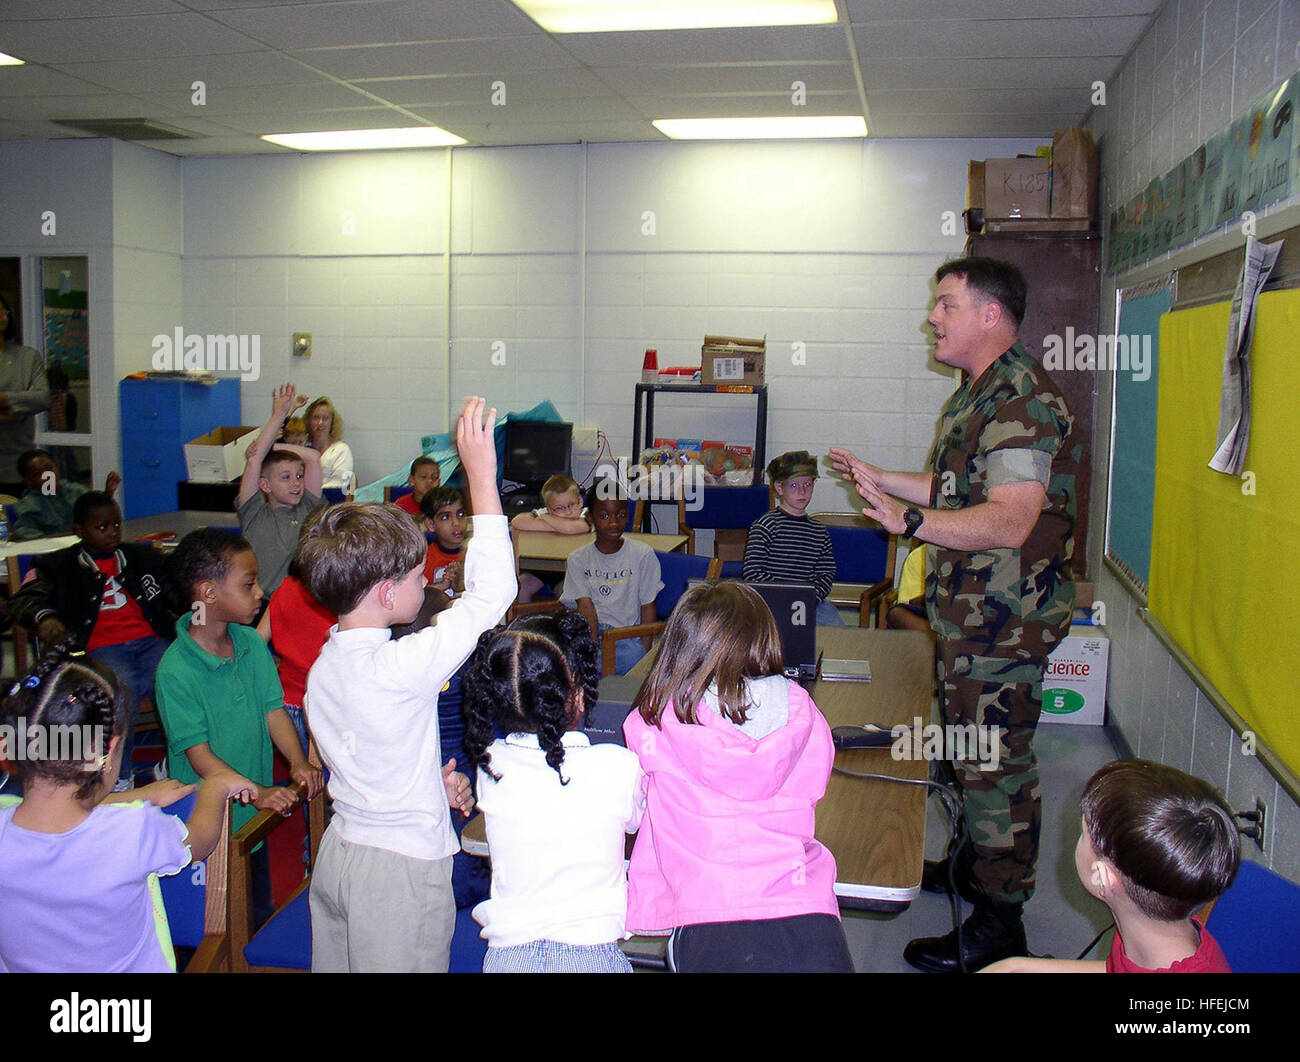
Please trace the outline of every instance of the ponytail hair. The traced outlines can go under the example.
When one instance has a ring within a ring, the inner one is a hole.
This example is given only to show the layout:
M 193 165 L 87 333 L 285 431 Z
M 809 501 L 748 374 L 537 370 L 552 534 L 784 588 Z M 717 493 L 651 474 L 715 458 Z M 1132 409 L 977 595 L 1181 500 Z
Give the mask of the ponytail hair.
M 77 785 L 76 798 L 86 800 L 98 789 L 111 738 L 124 736 L 128 723 L 128 703 L 116 674 L 102 664 L 61 644 L 51 649 L 35 667 L 11 686 L 4 703 L 3 717 L 11 741 L 24 732 L 28 735 L 25 748 L 6 750 L 20 780 L 38 776 L 61 786 Z
M 586 620 L 579 613 L 567 611 L 561 614 L 530 616 L 482 635 L 464 682 L 465 748 L 473 764 L 500 781 L 487 750 L 497 731 L 536 733 L 548 765 L 557 771 L 562 785 L 568 784 L 560 769 L 564 758 L 563 734 L 571 728 L 576 713 L 585 716 L 596 703 L 599 677 L 598 651 Z

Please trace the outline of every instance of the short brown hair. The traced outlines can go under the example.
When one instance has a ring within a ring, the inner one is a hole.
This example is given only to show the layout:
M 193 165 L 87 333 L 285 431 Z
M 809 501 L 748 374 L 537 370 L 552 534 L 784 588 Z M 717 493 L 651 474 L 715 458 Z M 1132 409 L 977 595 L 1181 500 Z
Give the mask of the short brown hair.
M 749 704 L 744 680 L 782 673 L 783 656 L 779 633 L 769 608 L 755 590 L 740 582 L 730 580 L 693 586 L 680 598 L 667 623 L 654 666 L 635 698 L 645 722 L 659 727 L 661 715 L 671 701 L 681 723 L 697 724 L 695 709 L 708 687 L 714 684 L 722 712 L 736 725 L 744 724 Z
M 1240 857 L 1240 840 L 1233 815 L 1213 786 L 1172 767 L 1144 760 L 1119 760 L 1103 766 L 1088 780 L 1082 799 L 1083 819 L 1094 851 L 1120 871 L 1126 893 L 1141 912 L 1158 921 L 1182 920 L 1226 890 L 1236 875 Z
M 272 449 L 263 460 L 259 473 L 260 477 L 268 477 L 269 470 L 280 464 L 294 463 L 306 466 L 304 459 L 290 450 L 282 449 Z
M 562 494 L 575 493 L 581 504 L 582 496 L 581 489 L 575 480 L 566 475 L 560 474 L 552 476 L 545 481 L 540 492 L 543 502 L 549 505 L 551 498 Z
M 340 616 L 352 612 L 370 590 L 381 581 L 401 578 L 423 563 L 427 555 L 427 545 L 423 534 L 406 513 L 392 505 L 344 503 L 323 509 L 319 518 L 304 530 L 295 559 L 301 577 L 309 592 L 326 608 Z

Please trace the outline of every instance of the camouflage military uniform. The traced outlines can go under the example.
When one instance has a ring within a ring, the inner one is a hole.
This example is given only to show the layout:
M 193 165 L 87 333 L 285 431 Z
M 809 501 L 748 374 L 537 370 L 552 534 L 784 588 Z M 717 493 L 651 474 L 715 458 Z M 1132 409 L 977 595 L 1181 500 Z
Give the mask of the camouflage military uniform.
M 946 404 L 929 462 L 934 475 L 931 506 L 937 509 L 965 508 L 986 502 L 990 487 L 1025 481 L 1041 481 L 1047 492 L 1041 515 L 1020 549 L 1003 548 L 968 552 L 927 545 L 926 605 L 929 620 L 938 637 L 938 668 L 945 724 L 1001 727 L 1000 759 L 996 770 L 981 771 L 974 760 L 953 762 L 975 847 L 975 875 L 990 897 L 1011 903 L 1025 902 L 1033 891 L 1042 808 L 1032 741 L 1042 704 L 1042 682 L 1046 656 L 1067 632 L 1075 595 L 1070 566 L 1076 505 L 1075 478 L 1082 447 L 1072 439 L 1072 417 L 1061 394 L 1042 367 L 1016 343 L 975 380 L 968 379 Z

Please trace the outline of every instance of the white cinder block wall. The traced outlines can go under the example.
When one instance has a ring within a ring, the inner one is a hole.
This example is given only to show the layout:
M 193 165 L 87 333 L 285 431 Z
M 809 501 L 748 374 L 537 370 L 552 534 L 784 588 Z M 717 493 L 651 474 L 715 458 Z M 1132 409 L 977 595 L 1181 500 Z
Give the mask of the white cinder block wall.
M 1300 3 L 1289 0 L 1169 0 L 1107 87 L 1107 105 L 1095 108 L 1088 120 L 1101 146 L 1103 216 L 1127 202 L 1242 113 L 1265 92 L 1300 69 Z M 1294 880 L 1300 880 L 1300 808 L 1254 756 L 1242 755 L 1242 742 L 1138 615 L 1138 602 L 1100 560 L 1104 533 L 1105 495 L 1098 495 L 1092 505 L 1090 570 L 1097 573 L 1097 595 L 1107 606 L 1112 645 L 1108 700 L 1109 715 L 1137 756 L 1171 764 L 1205 778 L 1221 789 L 1234 809 L 1253 808 L 1256 795 L 1266 800 L 1269 816 L 1264 854 L 1250 841 L 1243 842 L 1243 852 Z M 1101 327 L 1113 330 L 1115 288 L 1241 244 L 1236 226 L 1226 226 L 1222 235 L 1207 237 L 1189 252 L 1177 252 L 1122 277 L 1108 276 L 1103 284 Z M 1109 377 L 1099 374 L 1094 482 L 1105 489 L 1111 394 Z M 1265 211 L 1262 227 L 1300 223 L 1300 194 Z

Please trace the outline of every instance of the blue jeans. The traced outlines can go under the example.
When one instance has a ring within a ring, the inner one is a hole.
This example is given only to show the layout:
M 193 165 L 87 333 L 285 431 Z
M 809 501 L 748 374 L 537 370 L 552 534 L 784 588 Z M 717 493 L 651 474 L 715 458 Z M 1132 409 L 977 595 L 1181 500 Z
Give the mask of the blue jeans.
M 815 623 L 819 626 L 846 626 L 845 621 L 833 604 L 827 600 L 823 600 L 818 604 L 815 616 Z
M 483 973 L 632 973 L 631 965 L 616 943 L 582 946 L 546 940 L 535 940 L 525 944 L 506 947 L 488 947 L 483 966 Z
M 132 756 L 134 744 L 134 728 L 139 716 L 141 699 L 146 696 L 153 698 L 155 676 L 160 660 L 168 645 L 163 639 L 151 635 L 123 643 L 98 648 L 87 654 L 115 672 L 124 688 L 130 710 L 129 722 L 123 744 L 122 777 L 129 780 L 132 773 Z
M 647 651 L 639 638 L 627 638 L 616 642 L 615 674 L 624 675 L 629 671 L 646 655 Z M 609 625 L 600 625 L 599 630 L 603 631 L 614 628 Z

